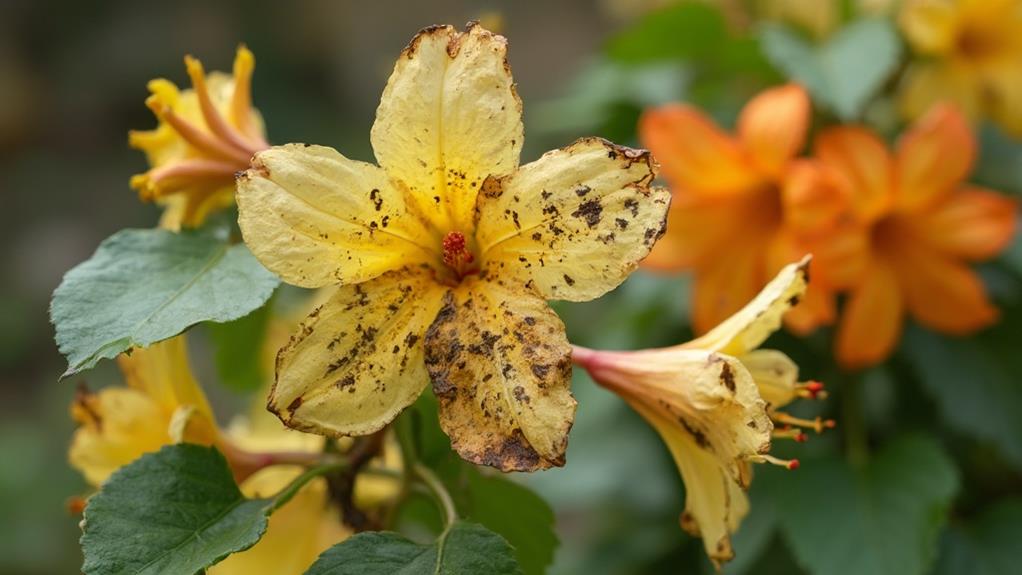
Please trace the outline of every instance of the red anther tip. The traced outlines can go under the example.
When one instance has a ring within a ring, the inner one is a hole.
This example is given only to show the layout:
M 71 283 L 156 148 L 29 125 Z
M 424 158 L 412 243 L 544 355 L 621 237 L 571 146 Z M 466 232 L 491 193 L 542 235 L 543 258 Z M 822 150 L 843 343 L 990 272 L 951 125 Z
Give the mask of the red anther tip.
M 799 460 L 795 459 L 793 459 L 787 463 L 787 469 L 791 470 L 795 470 L 798 469 L 800 465 Z
M 833 419 L 828 419 L 823 422 L 824 427 L 830 429 L 832 429 L 836 427 L 836 421 Z
M 808 440 L 808 436 L 804 433 L 803 432 L 799 432 L 794 438 L 795 442 L 801 443 L 805 442 Z
M 820 382 L 816 381 L 811 381 L 806 384 L 806 389 L 811 392 L 815 393 L 824 390 L 824 384 Z

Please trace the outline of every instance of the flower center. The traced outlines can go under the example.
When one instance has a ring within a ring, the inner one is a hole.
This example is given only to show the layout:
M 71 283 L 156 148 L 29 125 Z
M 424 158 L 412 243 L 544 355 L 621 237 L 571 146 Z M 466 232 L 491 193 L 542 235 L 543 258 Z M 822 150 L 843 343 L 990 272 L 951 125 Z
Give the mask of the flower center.
M 457 230 L 446 233 L 442 241 L 442 257 L 444 263 L 458 281 L 471 274 L 478 273 L 479 269 L 476 263 L 476 259 L 469 247 L 465 235 Z
M 958 52 L 966 59 L 974 62 L 995 57 L 999 54 L 1003 53 L 1005 40 L 999 32 L 989 26 L 966 26 L 957 36 L 955 41 Z

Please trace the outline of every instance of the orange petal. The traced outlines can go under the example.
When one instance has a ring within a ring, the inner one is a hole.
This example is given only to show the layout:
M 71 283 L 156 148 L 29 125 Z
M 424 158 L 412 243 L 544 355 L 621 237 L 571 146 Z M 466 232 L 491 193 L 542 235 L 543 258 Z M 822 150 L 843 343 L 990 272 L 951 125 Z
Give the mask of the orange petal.
M 954 335 L 966 335 L 994 323 L 999 315 L 998 310 L 990 303 L 980 278 L 967 266 L 949 259 L 937 252 L 917 245 L 898 253 L 896 269 L 908 310 L 919 323 L 934 330 Z
M 757 183 L 760 178 L 746 160 L 738 143 L 730 136 L 723 132 L 700 112 L 690 106 L 674 104 L 648 110 L 641 117 L 639 123 L 639 134 L 644 146 L 649 149 L 660 163 L 664 175 L 676 190 L 717 196 L 741 193 Z
M 864 221 L 872 221 L 887 211 L 890 205 L 892 193 L 893 169 L 891 156 L 883 142 L 872 132 L 864 128 L 852 126 L 842 126 L 826 130 L 816 139 L 815 150 L 817 157 L 831 169 L 850 200 L 857 216 Z
M 698 334 L 705 333 L 739 310 L 756 296 L 760 289 L 766 282 L 765 257 L 765 246 L 768 241 L 756 241 L 756 238 L 747 238 L 741 244 L 735 243 L 725 252 L 718 251 L 718 259 L 711 264 L 697 271 L 693 288 L 691 317 L 694 331 Z
M 738 129 L 739 137 L 751 156 L 752 160 L 759 169 L 773 177 L 779 177 L 787 164 L 804 147 L 810 118 L 810 102 L 807 93 L 800 85 L 789 84 L 762 92 L 746 104 L 738 120 Z
M 898 186 L 895 200 L 899 210 L 913 210 L 932 204 L 954 191 L 958 185 L 970 172 L 976 156 L 976 141 L 964 116 L 956 107 L 948 104 L 938 104 L 917 122 L 899 141 L 896 159 L 896 167 Z
M 936 247 L 946 254 L 974 260 L 984 260 L 994 257 L 1007 247 L 1015 233 L 1018 221 L 1019 202 L 994 191 L 974 186 L 969 186 L 955 193 L 926 213 L 918 215 L 915 219 L 929 244 Z
M 785 176 L 782 189 L 785 225 L 800 233 L 811 234 L 824 232 L 835 225 L 838 221 L 851 207 L 847 197 L 833 174 L 821 162 L 810 160 L 799 160 L 792 163 Z
M 843 318 L 837 332 L 835 353 L 840 364 L 847 369 L 863 368 L 878 363 L 888 357 L 899 339 L 904 311 L 902 297 L 896 277 L 890 265 L 881 261 L 874 261 L 863 283 L 852 291 L 843 311 Z
M 814 285 L 821 282 L 838 289 L 844 289 L 861 283 L 868 270 L 870 257 L 870 237 L 867 229 L 855 223 L 842 223 L 832 227 L 825 233 L 815 236 L 807 242 L 808 249 L 814 256 L 812 272 Z
M 668 213 L 667 232 L 658 240 L 650 254 L 641 262 L 644 267 L 653 271 L 672 272 L 696 266 L 713 257 L 722 246 L 727 246 L 736 234 L 741 234 L 748 224 L 745 217 L 743 198 L 723 198 L 715 200 L 703 200 L 681 197 L 676 194 Z
M 818 265 L 815 255 L 809 266 L 809 277 L 813 278 L 803 296 L 784 316 L 785 324 L 794 332 L 801 335 L 806 335 L 820 326 L 832 324 L 836 313 L 834 295 L 827 283 L 818 280 Z M 812 253 L 810 247 L 790 233 L 782 230 L 771 242 L 766 255 L 766 267 L 767 275 L 773 275 L 780 271 L 785 265 L 799 261 L 805 256 Z

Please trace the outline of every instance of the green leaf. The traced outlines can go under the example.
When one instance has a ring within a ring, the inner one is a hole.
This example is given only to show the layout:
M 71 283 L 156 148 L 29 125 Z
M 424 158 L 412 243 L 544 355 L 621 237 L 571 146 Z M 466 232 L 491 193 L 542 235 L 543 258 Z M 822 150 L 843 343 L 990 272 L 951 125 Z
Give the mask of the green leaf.
M 1022 384 L 1022 363 L 1011 364 L 1005 358 L 1017 356 L 1017 349 L 1009 349 L 1018 342 L 1011 334 L 1011 325 L 986 333 L 984 339 L 951 339 L 912 325 L 906 329 L 903 346 L 906 356 L 919 374 L 921 382 L 937 402 L 942 415 L 951 426 L 959 431 L 994 444 L 1017 467 L 1022 469 Z M 986 340 L 999 340 L 1009 347 L 998 354 L 992 346 L 983 345 Z
M 269 376 L 264 371 L 263 350 L 272 304 L 268 304 L 239 319 L 225 323 L 207 323 L 206 327 L 214 347 L 214 361 L 222 383 L 230 389 L 241 392 L 257 391 L 265 385 Z
M 973 575 L 998 575 L 1017 572 L 1022 554 L 1022 499 L 1016 498 L 997 503 L 974 520 L 962 525 L 955 525 L 946 532 L 941 547 L 941 555 L 934 573 L 938 575 L 955 575 L 966 573 Z
M 836 457 L 806 460 L 797 472 L 791 472 L 782 480 L 771 482 L 783 533 L 797 559 L 814 575 L 920 575 L 926 572 L 935 556 L 937 537 L 946 519 L 949 505 L 958 487 L 957 471 L 950 459 L 933 440 L 922 437 L 906 437 L 891 443 L 874 455 L 862 469 L 855 469 Z
M 102 358 L 112 358 L 134 346 L 144 347 L 179 334 L 193 324 L 204 321 L 227 322 L 244 316 L 264 304 L 279 283 L 279 279 L 261 265 L 243 244 L 231 244 L 209 232 L 174 233 L 166 230 L 123 230 L 103 241 L 92 258 L 70 270 L 54 293 L 50 311 L 58 346 L 70 363 L 64 377 L 94 366 Z
M 468 484 L 470 500 L 466 518 L 481 524 L 505 538 L 513 546 L 517 561 L 526 575 L 542 575 L 553 561 L 555 551 L 559 542 L 554 528 L 555 518 L 553 511 L 541 497 L 526 487 L 498 475 L 484 475 L 473 468 L 468 475 Z
M 715 56 L 720 46 L 728 40 L 728 34 L 725 21 L 719 12 L 708 5 L 696 3 L 684 3 L 649 13 L 632 26 L 612 38 L 607 45 L 607 54 L 615 60 L 631 63 L 641 63 L 669 59 L 695 59 Z
M 164 446 L 159 452 L 147 454 L 115 472 L 89 501 L 85 510 L 81 543 L 85 559 L 82 571 L 87 574 L 119 575 L 132 574 L 195 573 L 223 559 L 228 555 L 251 547 L 262 537 L 267 525 L 267 516 L 284 503 L 312 476 L 310 472 L 302 475 L 274 498 L 246 499 L 239 490 L 224 457 L 213 448 L 189 444 Z
M 430 545 L 420 545 L 395 532 L 366 532 L 355 535 L 325 551 L 307 571 L 305 575 L 390 575 L 394 573 L 452 575 L 501 575 L 520 574 L 521 570 L 514 559 L 511 547 L 502 537 L 477 524 L 458 521 Z
M 886 19 L 864 18 L 847 25 L 822 45 L 815 45 L 787 26 L 780 24 L 764 24 L 761 30 L 761 45 L 768 59 L 791 79 L 804 85 L 811 93 L 816 101 L 830 108 L 845 120 L 856 119 L 861 115 L 863 108 L 896 68 L 901 54 L 901 46 L 892 24 Z

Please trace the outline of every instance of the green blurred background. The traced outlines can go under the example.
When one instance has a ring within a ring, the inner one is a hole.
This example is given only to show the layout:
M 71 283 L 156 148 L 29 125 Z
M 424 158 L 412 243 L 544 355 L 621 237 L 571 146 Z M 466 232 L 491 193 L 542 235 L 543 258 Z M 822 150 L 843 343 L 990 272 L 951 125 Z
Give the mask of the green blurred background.
M 729 126 L 742 103 L 762 87 L 783 81 L 783 75 L 768 64 L 754 39 L 722 38 L 723 21 L 709 9 L 645 14 L 665 2 L 634 0 L 519 2 L 430 1 L 426 2 L 266 1 L 140 3 L 7 0 L 0 4 L 0 187 L 5 279 L 0 285 L 0 573 L 75 573 L 80 565 L 77 519 L 66 510 L 66 498 L 85 493 L 85 484 L 65 462 L 72 425 L 66 411 L 78 380 L 97 388 L 120 379 L 111 363 L 58 384 L 65 364 L 55 347 L 45 308 L 64 271 L 88 257 L 102 239 L 122 228 L 154 226 L 159 211 L 136 200 L 127 177 L 145 169 L 143 154 L 127 148 L 127 131 L 156 124 L 144 104 L 147 80 L 160 75 L 186 85 L 182 55 L 192 53 L 210 69 L 229 69 L 237 43 L 245 42 L 257 56 L 253 95 L 273 143 L 310 142 L 334 146 L 353 158 L 372 160 L 368 136 L 378 99 L 397 54 L 420 27 L 482 19 L 510 38 L 512 65 L 525 106 L 526 140 L 523 163 L 586 134 L 635 145 L 634 123 L 643 106 L 686 98 Z M 1022 423 L 1022 250 L 1019 241 L 1000 262 L 984 267 L 984 277 L 1006 315 L 1002 325 L 976 339 L 956 341 L 909 328 L 905 345 L 893 360 L 858 377 L 869 445 L 908 468 L 921 451 L 935 450 L 954 491 L 922 510 L 898 494 L 877 496 L 870 504 L 922 518 L 909 527 L 893 524 L 872 534 L 927 554 L 925 572 L 967 573 L 985 560 L 984 573 L 1001 573 L 996 557 L 1022 557 Z M 699 542 L 684 534 L 677 523 L 685 492 L 667 452 L 655 433 L 614 397 L 577 373 L 573 388 L 580 404 L 565 467 L 523 478 L 555 506 L 562 543 L 552 572 L 597 574 L 713 572 Z M 799 446 L 780 446 L 779 456 L 798 456 L 812 470 L 795 476 L 772 469 L 760 470 L 752 491 L 753 511 L 736 540 L 738 557 L 727 573 L 808 573 L 805 564 L 819 565 L 800 534 L 825 555 L 827 536 L 846 538 L 863 511 L 846 501 L 820 470 L 837 464 L 843 441 L 840 430 Z M 572 340 L 588 346 L 629 349 L 677 342 L 687 336 L 687 283 L 684 277 L 664 278 L 638 273 L 617 291 L 596 303 L 558 306 Z M 795 408 L 798 414 L 838 416 L 842 379 L 826 362 L 827 332 L 802 341 L 781 333 L 770 343 L 797 358 L 806 376 L 827 380 L 834 392 L 830 401 Z M 978 179 L 1015 194 L 1022 190 L 1020 146 L 994 131 L 983 131 L 984 155 Z M 193 362 L 221 415 L 241 410 L 249 399 L 218 386 L 204 329 L 192 341 Z M 890 127 L 890 104 L 880 100 L 865 112 L 883 128 Z M 634 33 L 652 25 L 657 34 Z

